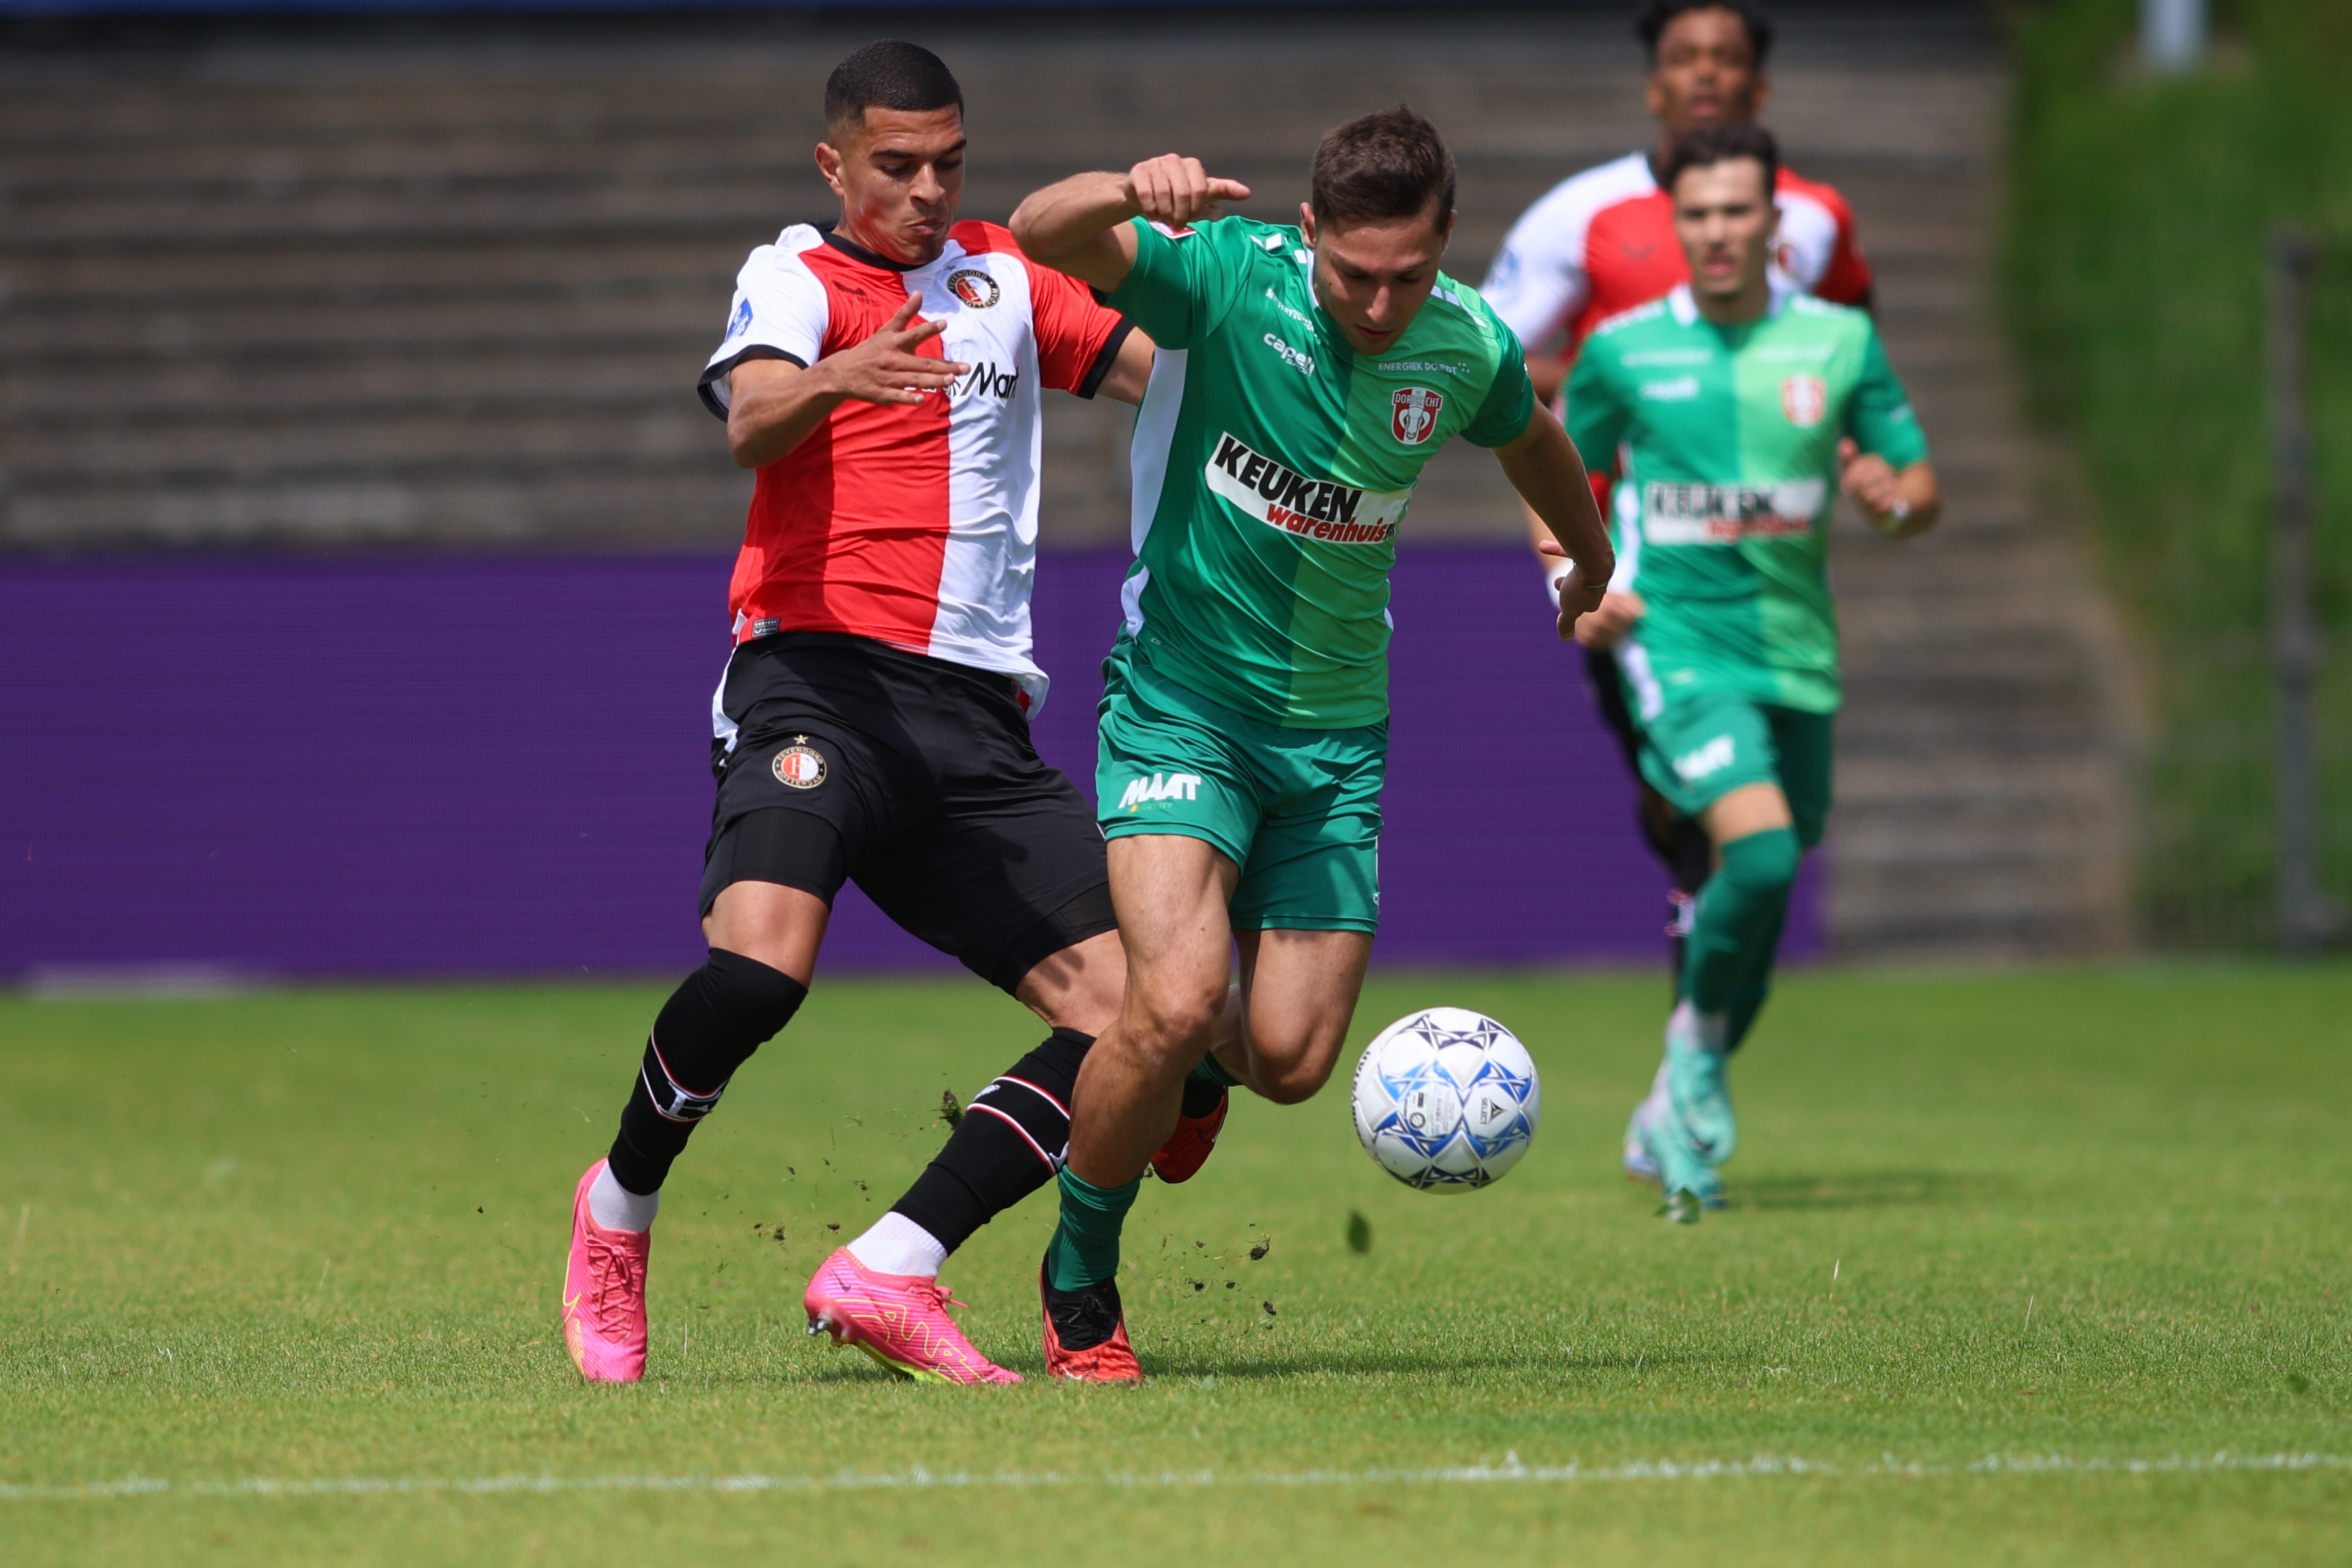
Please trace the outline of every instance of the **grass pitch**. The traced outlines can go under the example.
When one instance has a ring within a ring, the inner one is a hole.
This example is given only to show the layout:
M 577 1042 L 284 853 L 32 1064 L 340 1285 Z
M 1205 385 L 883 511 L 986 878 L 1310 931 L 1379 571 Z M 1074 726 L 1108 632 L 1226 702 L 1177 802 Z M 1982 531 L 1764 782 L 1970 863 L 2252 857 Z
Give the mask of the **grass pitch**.
M 1439 1198 L 1397 1186 L 1356 1148 L 1340 1085 L 1305 1108 L 1240 1104 L 1215 1159 L 1185 1188 L 1148 1184 L 1129 1233 L 1129 1316 L 1151 1381 L 1143 1387 L 914 1388 L 803 1335 L 798 1292 L 818 1258 L 882 1209 L 940 1142 L 940 1090 L 966 1095 L 1038 1031 L 975 982 L 822 984 L 797 1023 L 746 1068 L 676 1173 L 656 1238 L 650 1377 L 635 1389 L 581 1387 L 553 1331 L 572 1183 L 604 1142 L 658 993 L 651 988 L 320 992 L 142 1004 L 1 1002 L 0 1555 L 12 1563 L 782 1561 L 1315 1563 L 1397 1554 L 1640 1563 L 2340 1563 L 2352 1553 L 2352 970 L 1792 979 L 1734 1074 L 1744 1118 L 1730 1210 L 1673 1228 L 1615 1171 L 1617 1132 L 1655 1057 L 1658 979 L 1447 975 L 1377 981 L 1356 1032 L 1439 1000 L 1486 1008 L 1522 1032 L 1545 1071 L 1545 1121 L 1530 1156 L 1493 1191 Z M 1037 1372 L 1033 1275 L 1052 1213 L 1044 1194 L 988 1229 L 950 1266 L 972 1337 L 996 1359 Z M 1350 1213 L 1370 1223 L 1370 1252 L 1348 1248 Z

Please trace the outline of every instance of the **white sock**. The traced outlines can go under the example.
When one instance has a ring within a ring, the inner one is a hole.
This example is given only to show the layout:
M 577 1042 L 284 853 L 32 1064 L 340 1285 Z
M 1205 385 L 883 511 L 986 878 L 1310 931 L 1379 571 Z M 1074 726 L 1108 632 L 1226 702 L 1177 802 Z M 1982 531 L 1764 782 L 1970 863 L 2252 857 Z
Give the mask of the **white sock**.
M 866 1268 L 885 1274 L 936 1277 L 947 1258 L 947 1247 L 924 1228 L 894 1211 L 886 1213 L 870 1229 L 846 1245 L 853 1257 Z
M 1670 1089 L 1670 1067 L 1663 1058 L 1654 1077 L 1654 1078 L 1646 1100 L 1663 1105 L 1668 1102 Z
M 648 1231 L 658 1212 L 659 1193 L 641 1195 L 631 1193 L 618 1184 L 607 1166 L 600 1172 L 588 1194 L 592 1219 L 603 1228 L 635 1232 Z
M 1685 999 L 1678 1002 L 1668 1021 L 1667 1031 L 1670 1037 L 1679 1029 L 1687 1032 L 1686 1036 L 1706 1049 L 1719 1053 L 1727 1049 L 1729 1019 L 1727 1013 L 1704 1014 L 1697 1011 L 1691 1001 Z

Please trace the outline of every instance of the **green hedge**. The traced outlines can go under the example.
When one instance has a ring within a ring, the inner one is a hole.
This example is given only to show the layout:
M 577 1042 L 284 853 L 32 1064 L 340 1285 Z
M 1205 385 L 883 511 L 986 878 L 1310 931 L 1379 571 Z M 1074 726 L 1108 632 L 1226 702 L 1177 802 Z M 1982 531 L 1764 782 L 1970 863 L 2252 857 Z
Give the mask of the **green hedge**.
M 2152 79 L 2134 61 L 2135 0 L 2063 0 L 2015 13 L 2017 85 L 2002 281 L 2035 418 L 2072 437 L 2089 483 L 2103 566 L 2147 653 L 2154 730 L 2147 760 L 2138 900 L 2145 933 L 2162 946 L 2247 946 L 2269 941 L 2273 871 L 2269 692 L 2265 667 L 2269 472 L 2263 404 L 2263 260 L 2268 235 L 2282 222 L 2301 224 L 2323 243 L 2311 324 L 2312 407 L 2322 489 L 2320 600 L 2326 624 L 2340 631 L 2352 609 L 2352 0 L 2246 0 L 2216 5 L 2213 62 L 2193 78 Z M 2339 635 L 2322 700 L 2331 829 L 2326 879 L 2339 898 L 2352 889 L 2352 838 L 2336 826 L 2352 817 L 2352 649 Z

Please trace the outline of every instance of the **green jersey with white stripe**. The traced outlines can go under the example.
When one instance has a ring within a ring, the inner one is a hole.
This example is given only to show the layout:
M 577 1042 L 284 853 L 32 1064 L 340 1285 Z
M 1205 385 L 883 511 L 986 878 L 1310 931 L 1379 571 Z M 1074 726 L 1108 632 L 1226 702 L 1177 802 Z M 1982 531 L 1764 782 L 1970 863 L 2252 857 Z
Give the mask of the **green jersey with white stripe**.
M 1837 626 L 1826 575 L 1829 523 L 1837 491 L 1836 445 L 1845 436 L 1899 468 L 1927 458 L 1927 444 L 1866 312 L 1790 292 L 1777 292 L 1766 317 L 1729 327 L 1705 320 L 1687 287 L 1602 323 L 1583 346 L 1567 390 L 1568 429 L 1591 467 L 1618 469 L 1613 517 L 1619 567 L 1612 587 L 1641 594 L 1647 607 L 1618 658 L 1645 718 L 1687 690 L 1727 692 L 1801 710 L 1829 714 L 1840 706 Z
M 1236 712 L 1284 728 L 1338 729 L 1374 724 L 1386 718 L 1389 578 L 1397 532 L 1423 464 L 1454 434 L 1486 447 L 1505 446 L 1525 431 L 1534 399 L 1517 339 L 1471 289 L 1440 273 L 1431 296 L 1391 351 L 1376 360 L 1354 353 L 1314 297 L 1311 255 L 1297 228 L 1226 216 L 1173 235 L 1139 218 L 1136 265 L 1108 302 L 1148 332 L 1160 348 L 1134 435 L 1133 528 L 1138 559 L 1121 595 L 1131 647 L 1168 679 Z

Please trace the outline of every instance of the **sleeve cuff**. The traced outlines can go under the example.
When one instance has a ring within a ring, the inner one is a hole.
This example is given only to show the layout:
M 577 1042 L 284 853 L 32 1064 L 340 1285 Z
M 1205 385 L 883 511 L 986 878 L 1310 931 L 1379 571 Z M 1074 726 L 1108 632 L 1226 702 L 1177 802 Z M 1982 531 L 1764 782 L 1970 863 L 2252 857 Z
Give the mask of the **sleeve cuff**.
M 807 362 L 797 355 L 773 347 L 755 344 L 706 368 L 698 382 L 697 391 L 703 404 L 713 416 L 723 421 L 729 417 L 729 401 L 724 390 L 726 379 L 737 366 L 749 361 L 768 359 L 784 361 L 803 369 L 807 369 Z
M 1132 321 L 1122 319 L 1118 321 L 1080 382 L 1072 389 L 1075 396 L 1092 400 L 1115 363 L 1125 340 L 1135 330 Z

